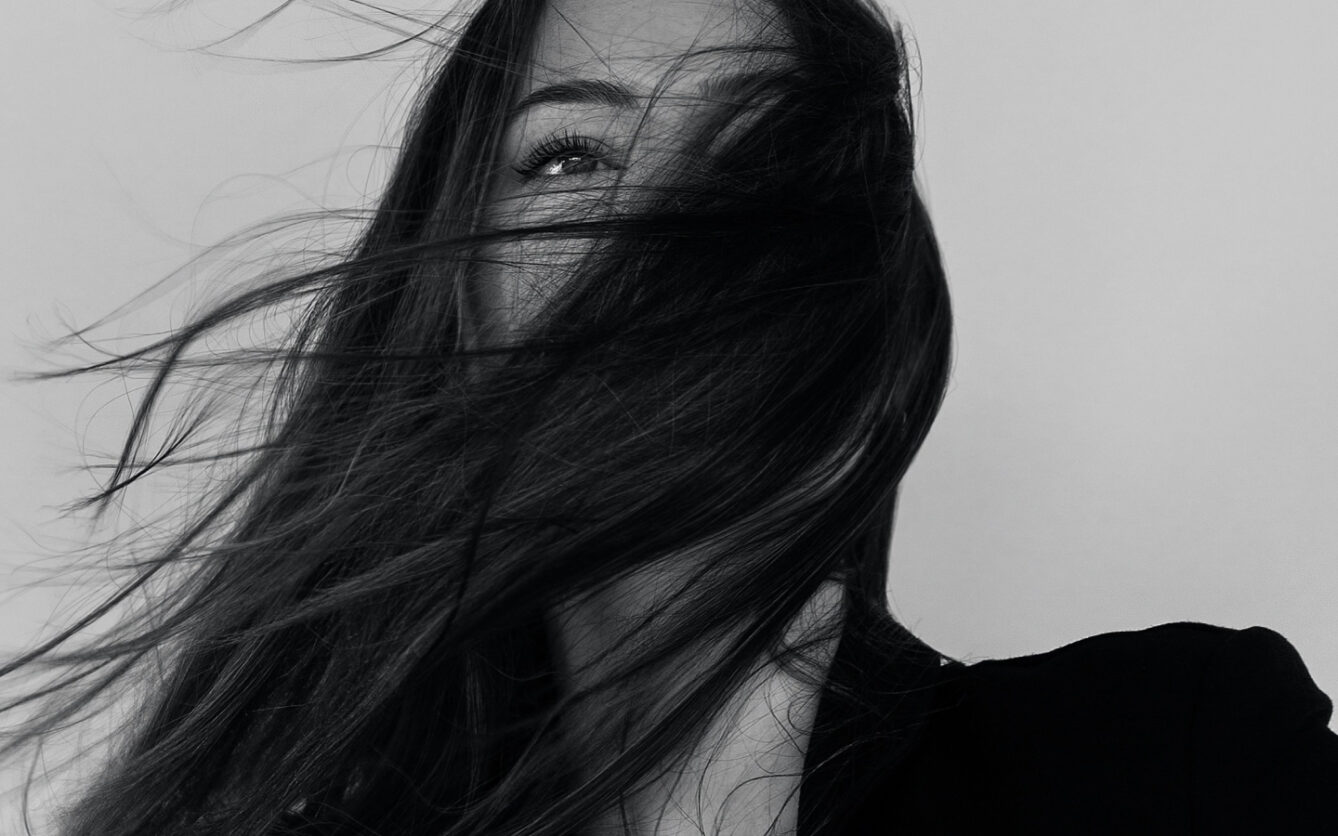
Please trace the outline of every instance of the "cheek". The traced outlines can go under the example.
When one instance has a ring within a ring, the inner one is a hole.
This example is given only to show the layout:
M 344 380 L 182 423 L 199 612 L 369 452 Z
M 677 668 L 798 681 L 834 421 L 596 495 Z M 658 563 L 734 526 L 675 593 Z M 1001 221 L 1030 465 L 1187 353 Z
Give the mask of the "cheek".
M 498 335 L 521 331 L 554 295 L 574 279 L 580 262 L 591 250 L 593 239 L 570 233 L 536 231 L 487 247 L 482 251 L 473 295 L 477 317 L 486 333 Z M 497 207 L 489 216 L 489 227 L 496 229 L 526 229 L 557 223 L 593 219 L 599 215 L 599 204 L 587 193 L 563 193 L 512 197 L 504 195 L 495 203 Z

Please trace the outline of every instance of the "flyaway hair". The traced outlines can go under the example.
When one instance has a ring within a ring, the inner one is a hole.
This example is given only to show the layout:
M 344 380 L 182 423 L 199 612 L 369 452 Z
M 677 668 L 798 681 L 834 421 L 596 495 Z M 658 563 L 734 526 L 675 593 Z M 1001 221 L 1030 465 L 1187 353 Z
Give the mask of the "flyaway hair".
M 4 757 L 70 723 L 102 693 L 132 687 L 142 692 L 105 768 L 60 814 L 59 836 L 355 836 L 569 835 L 690 749 L 722 704 L 761 662 L 777 658 L 803 672 L 805 643 L 787 647 L 782 631 L 827 578 L 842 579 L 851 608 L 886 611 L 887 558 L 897 488 L 938 411 L 948 376 L 952 324 L 945 278 L 928 215 L 915 187 L 913 121 L 902 35 L 866 0 L 755 0 L 780 33 L 763 56 L 722 52 L 721 64 L 764 68 L 647 180 L 619 179 L 578 210 L 519 228 L 496 222 L 486 210 L 505 118 L 517 100 L 545 0 L 487 0 L 469 17 L 416 106 L 394 173 L 361 236 L 338 263 L 272 277 L 205 310 L 164 339 L 71 373 L 151 371 L 114 478 L 90 502 L 110 504 L 148 470 L 211 458 L 237 463 L 211 500 L 148 557 L 126 563 L 127 580 L 85 621 L 0 667 L 3 678 L 39 666 L 66 672 L 42 698 L 43 711 L 5 739 Z M 600 667 L 595 685 L 570 694 L 559 690 L 550 616 L 555 606 L 674 560 L 678 580 Z M 201 454 L 184 414 L 167 446 L 149 437 L 165 386 L 207 366 L 221 395 L 229 366 L 264 371 L 266 401 L 251 414 L 258 442 Z M 568 281 L 511 340 L 473 343 L 465 329 L 472 283 L 494 253 L 545 251 L 576 252 Z M 205 338 L 267 308 L 301 311 L 281 349 L 201 353 Z M 175 578 L 170 592 L 76 652 L 59 646 L 155 576 Z

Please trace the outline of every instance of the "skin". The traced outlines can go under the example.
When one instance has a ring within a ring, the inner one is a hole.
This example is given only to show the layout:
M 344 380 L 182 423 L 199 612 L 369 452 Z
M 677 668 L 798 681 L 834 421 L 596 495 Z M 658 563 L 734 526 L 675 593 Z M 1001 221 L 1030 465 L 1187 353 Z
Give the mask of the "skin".
M 506 164 L 491 192 L 491 219 L 503 224 L 529 224 L 601 210 L 600 198 L 614 182 L 633 185 L 651 176 L 658 160 L 674 153 L 697 119 L 721 102 L 721 88 L 703 92 L 703 85 L 726 80 L 751 66 L 740 55 L 684 57 L 688 51 L 774 42 L 778 34 L 765 18 L 731 0 L 555 0 L 545 14 L 524 95 L 578 79 L 617 83 L 634 94 L 635 102 L 546 102 L 522 110 L 508 126 L 501 151 Z M 781 825 L 777 833 L 794 833 L 797 817 L 797 787 L 820 690 L 763 661 L 685 762 L 624 804 L 637 833 L 671 835 L 709 833 L 760 836 L 774 819 Z M 626 628 L 679 583 L 693 562 L 710 556 L 692 553 L 648 567 L 602 591 L 568 603 L 550 616 L 568 688 L 577 689 L 600 669 L 594 662 Z M 523 330 L 536 308 L 568 278 L 581 243 L 548 240 L 510 244 L 491 253 L 499 265 L 485 271 L 475 292 L 471 339 L 500 340 Z M 826 583 L 790 627 L 786 637 L 794 641 L 844 619 L 840 584 Z M 532 160 L 535 147 L 560 133 L 592 139 L 599 151 L 546 159 L 538 172 L 525 177 L 513 170 Z M 589 827 L 587 834 L 624 833 L 617 811 L 610 811 Z M 837 645 L 833 638 L 813 650 L 825 673 Z M 692 672 L 678 669 L 680 683 Z

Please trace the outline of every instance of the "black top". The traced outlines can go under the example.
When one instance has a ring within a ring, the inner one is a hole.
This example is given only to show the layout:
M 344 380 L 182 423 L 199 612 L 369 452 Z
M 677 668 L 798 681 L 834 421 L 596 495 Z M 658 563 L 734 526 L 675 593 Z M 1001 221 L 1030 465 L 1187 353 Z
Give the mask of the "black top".
M 810 740 L 800 798 L 800 836 L 817 836 L 815 817 L 832 814 L 836 822 L 822 834 L 1084 834 L 1338 834 L 1338 736 L 1327 728 L 1333 704 L 1315 685 L 1297 652 L 1281 635 L 1259 626 L 1238 630 L 1197 623 L 1173 623 L 1137 631 L 1100 634 L 1039 655 L 969 664 L 947 662 L 884 613 L 852 610 L 836 655 Z

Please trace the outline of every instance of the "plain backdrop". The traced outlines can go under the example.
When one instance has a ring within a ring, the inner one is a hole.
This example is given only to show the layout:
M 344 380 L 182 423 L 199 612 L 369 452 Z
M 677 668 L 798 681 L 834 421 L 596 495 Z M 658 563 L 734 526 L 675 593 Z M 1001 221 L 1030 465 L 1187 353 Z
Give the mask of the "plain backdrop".
M 938 649 L 968 660 L 1041 652 L 1092 634 L 1182 620 L 1274 628 L 1296 645 L 1323 690 L 1338 695 L 1338 163 L 1338 4 L 1128 0 L 1118 3 L 903 0 L 891 4 L 915 50 L 920 174 L 949 271 L 956 312 L 956 365 L 943 413 L 904 485 L 892 555 L 891 594 L 895 614 Z M 365 205 L 374 198 L 409 97 L 420 78 L 421 56 L 410 49 L 384 61 L 304 67 L 212 56 L 187 49 L 233 29 L 273 2 L 202 2 L 173 17 L 136 18 L 146 2 L 67 0 L 10 7 L 0 31 L 3 206 L 0 363 L 6 372 L 41 364 L 22 344 L 104 315 L 223 235 L 277 214 L 320 206 Z M 112 449 L 129 391 L 79 381 L 36 386 L 1 383 L 0 568 L 20 566 L 68 532 L 52 521 L 53 507 L 93 487 L 77 468 L 85 451 Z M 389 34 L 300 6 L 229 53 L 273 58 L 316 57 L 388 43 Z M 37 634 L 61 596 L 52 590 L 13 592 L 27 575 L 15 573 L 0 612 L 0 647 L 13 651 Z

